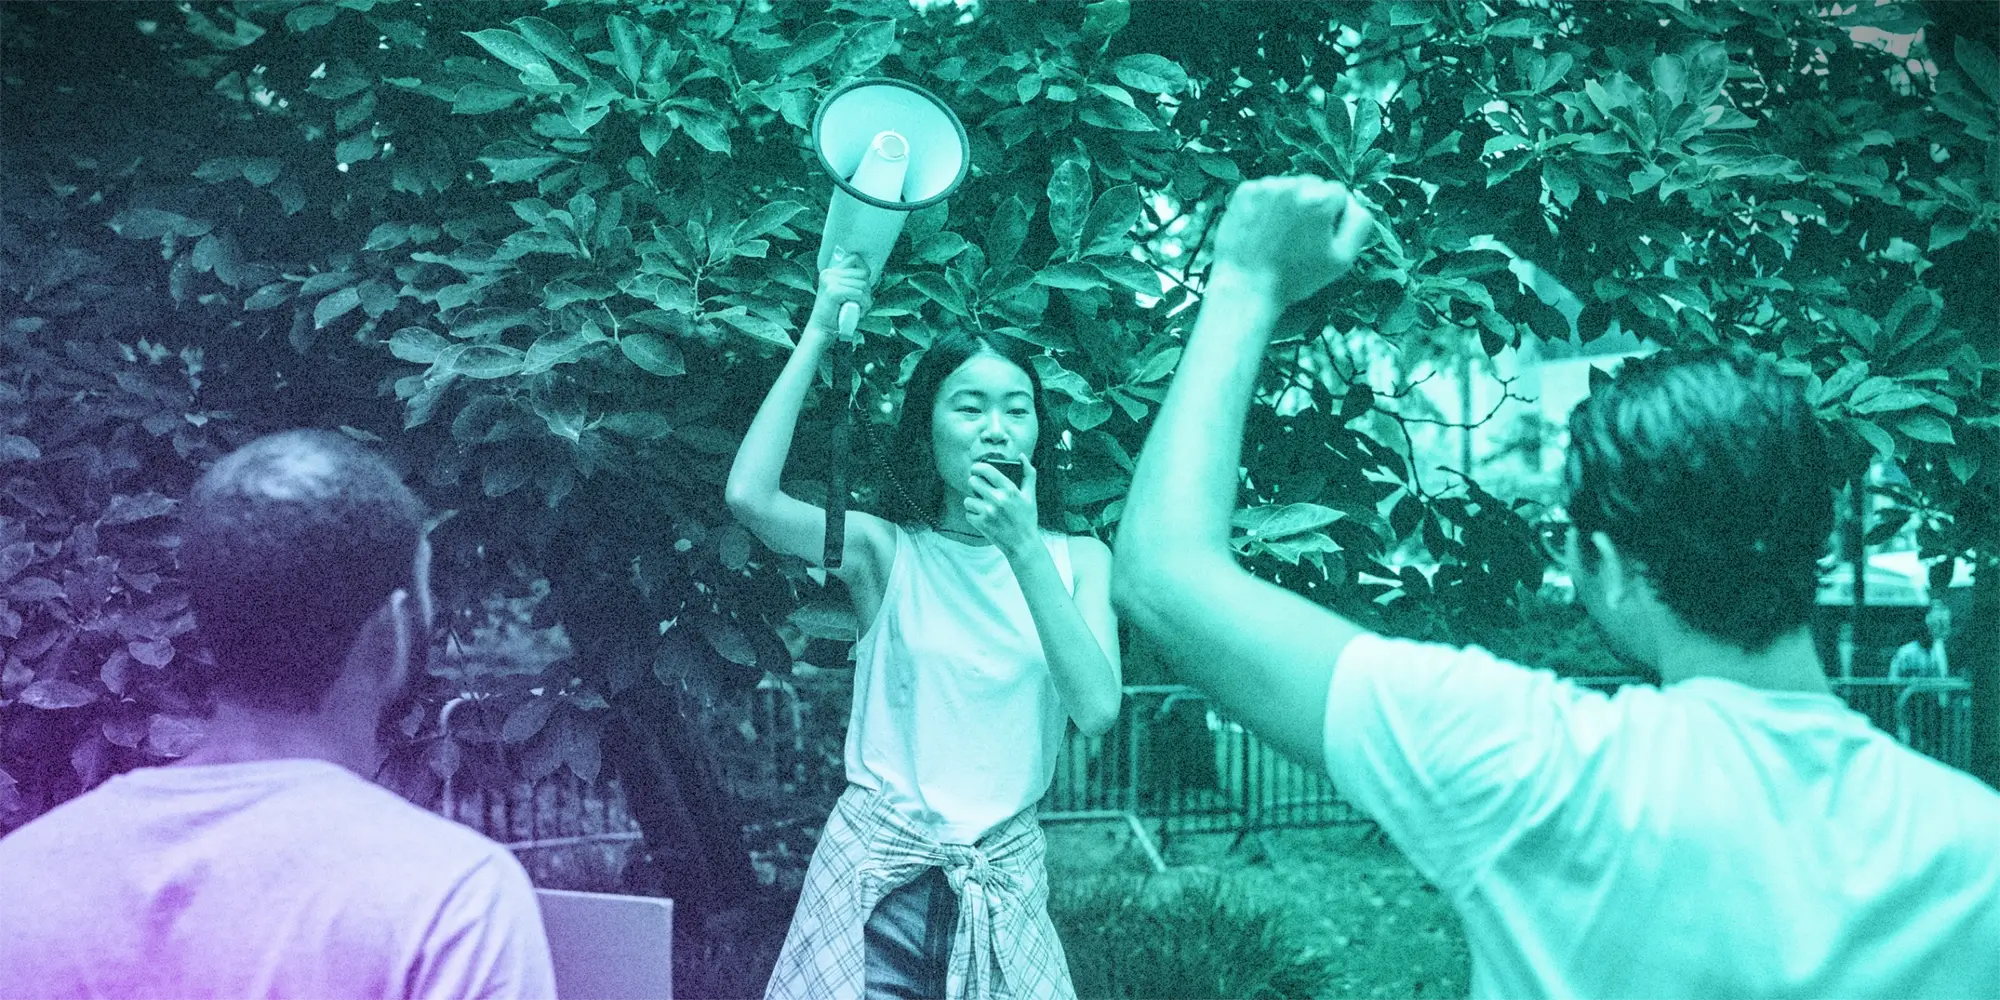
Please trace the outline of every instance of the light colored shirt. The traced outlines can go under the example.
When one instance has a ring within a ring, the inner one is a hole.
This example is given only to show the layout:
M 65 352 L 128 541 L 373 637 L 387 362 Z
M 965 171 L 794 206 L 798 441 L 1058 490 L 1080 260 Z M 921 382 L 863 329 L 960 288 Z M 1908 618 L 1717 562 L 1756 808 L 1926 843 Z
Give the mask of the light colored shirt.
M 850 785 L 839 799 L 814 851 L 799 903 L 766 991 L 767 1000 L 860 1000 L 866 993 L 865 921 L 885 895 L 933 867 L 942 869 L 959 904 L 947 966 L 945 996 L 950 999 L 1008 997 L 1018 1000 L 1075 1000 L 1066 956 L 1047 910 L 1046 839 L 1032 809 L 1018 814 L 993 829 L 976 845 L 941 844 L 888 800 L 887 793 Z
M 1911 641 L 1899 647 L 1892 659 L 1889 672 L 1890 679 L 1930 677 L 1949 677 L 1949 668 L 1944 641 L 1934 639 L 1928 649 L 1921 642 Z
M 997 546 L 962 543 L 932 531 L 904 532 L 899 526 L 895 553 L 878 614 L 857 643 L 853 701 L 845 751 L 846 778 L 854 785 L 887 792 L 889 801 L 942 844 L 972 844 L 993 827 L 1040 801 L 1049 786 L 1068 720 L 1024 596 L 1007 560 Z M 1066 535 L 1042 535 L 1066 589 L 1075 589 Z
M 1357 637 L 1341 656 L 1330 685 L 1325 737 L 1328 770 L 1344 795 L 1372 814 L 1416 866 L 1454 901 L 1472 953 L 1473 997 L 2000 997 L 2000 795 L 1975 779 L 1903 747 L 1831 695 L 1758 690 L 1720 679 L 1696 678 L 1661 689 L 1633 686 L 1612 697 L 1466 649 L 1370 636 Z
M 465 827 L 435 816 L 329 762 L 280 760 L 234 764 L 148 768 L 120 775 L 0 839 L 0 997 L 236 998 L 551 997 L 555 986 L 534 888 L 507 850 Z

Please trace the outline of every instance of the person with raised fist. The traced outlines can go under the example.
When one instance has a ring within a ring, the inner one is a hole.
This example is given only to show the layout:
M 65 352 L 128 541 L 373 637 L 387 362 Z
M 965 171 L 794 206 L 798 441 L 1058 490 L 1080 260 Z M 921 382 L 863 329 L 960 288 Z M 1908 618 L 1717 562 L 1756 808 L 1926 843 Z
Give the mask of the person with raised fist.
M 1571 413 L 1565 508 L 1572 522 L 1560 548 L 1582 604 L 1615 651 L 1654 670 L 1662 683 L 1605 695 L 1483 651 L 1374 635 L 1323 606 L 1243 571 L 1228 547 L 1246 414 L 1279 313 L 1353 267 L 1370 229 L 1367 212 L 1338 184 L 1309 176 L 1253 180 L 1236 189 L 1221 220 L 1201 311 L 1137 468 L 1114 550 L 1113 605 L 1177 667 L 1265 740 L 1329 775 L 1343 796 L 1367 811 L 1460 913 L 1472 957 L 1472 996 L 1691 996 L 2000 997 L 2000 795 L 1975 779 L 1902 746 L 1832 694 L 1808 630 L 1820 558 L 1833 525 L 1835 472 L 1826 433 L 1797 384 L 1756 356 L 1723 350 L 1669 351 L 1631 362 Z

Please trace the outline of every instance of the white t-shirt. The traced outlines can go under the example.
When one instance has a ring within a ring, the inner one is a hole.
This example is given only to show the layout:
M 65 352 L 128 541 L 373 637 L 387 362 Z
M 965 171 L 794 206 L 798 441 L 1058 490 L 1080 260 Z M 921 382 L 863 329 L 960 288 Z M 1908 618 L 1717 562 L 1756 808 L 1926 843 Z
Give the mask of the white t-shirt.
M 0 839 L 0 997 L 300 998 L 389 997 L 551 998 L 554 988 L 548 948 L 531 882 L 505 849 L 467 828 L 435 816 L 329 762 L 282 760 L 237 764 L 148 768 L 120 775 Z
M 1661 689 L 1631 686 L 1611 697 L 1494 658 L 1478 647 L 1464 649 L 1363 635 L 1342 653 L 1330 685 L 1325 737 L 1328 770 L 1344 795 L 1373 815 L 1416 866 L 1455 902 L 1471 949 L 1473 997 L 2000 997 L 2000 795 L 1973 778 L 1905 748 L 1831 695 L 1766 691 L 1702 677 Z
M 844 754 L 848 781 L 870 790 L 886 790 L 893 805 L 944 844 L 971 844 L 990 829 L 1039 801 L 1050 785 L 1068 720 L 1019 583 L 998 546 L 961 543 L 932 531 L 906 532 L 898 528 L 897 548 L 877 616 L 857 643 L 854 699 Z M 1075 590 L 1066 536 L 1044 532 L 1043 538 L 1066 589 Z

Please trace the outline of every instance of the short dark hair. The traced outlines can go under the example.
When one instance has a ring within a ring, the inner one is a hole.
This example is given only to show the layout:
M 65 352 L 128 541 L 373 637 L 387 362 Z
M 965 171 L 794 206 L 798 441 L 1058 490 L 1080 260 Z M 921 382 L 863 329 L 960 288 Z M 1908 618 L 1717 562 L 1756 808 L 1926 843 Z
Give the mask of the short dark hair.
M 223 457 L 198 480 L 183 510 L 181 559 L 199 631 L 217 661 L 210 679 L 218 692 L 264 708 L 304 712 L 319 708 L 365 623 L 397 588 L 413 588 L 412 574 L 425 516 L 422 504 L 383 458 L 337 432 L 301 430 L 260 437 Z
M 1810 620 L 1818 582 L 1818 568 L 1833 528 L 1837 479 L 1828 435 L 1803 395 L 1802 386 L 1766 359 L 1742 349 L 1703 348 L 1625 361 L 1615 377 L 1573 408 L 1568 421 L 1570 443 L 1565 473 L 1569 511 L 1587 568 L 1597 564 L 1590 533 L 1602 531 L 1641 564 L 1663 602 L 1690 626 L 1749 652 L 1762 652 L 1778 638 Z
M 934 524 L 944 499 L 944 485 L 938 473 L 933 452 L 932 411 L 943 382 L 969 359 L 981 353 L 992 353 L 1016 365 L 1025 373 L 1031 385 L 1039 431 L 1031 459 L 1037 474 L 1036 504 L 1040 526 L 1051 531 L 1065 530 L 1058 448 L 1061 428 L 1051 425 L 1043 386 L 1025 342 L 1013 338 L 951 330 L 938 334 L 907 378 L 898 423 L 892 437 L 887 464 L 890 480 L 880 492 L 884 515 L 905 525 Z

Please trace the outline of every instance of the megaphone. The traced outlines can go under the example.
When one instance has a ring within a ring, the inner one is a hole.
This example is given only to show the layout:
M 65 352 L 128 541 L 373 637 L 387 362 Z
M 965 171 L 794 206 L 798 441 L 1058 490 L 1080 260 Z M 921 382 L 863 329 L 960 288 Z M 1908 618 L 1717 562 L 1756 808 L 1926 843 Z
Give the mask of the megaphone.
M 822 166 L 835 183 L 817 265 L 823 270 L 830 265 L 836 247 L 861 256 L 877 280 L 910 212 L 942 202 L 960 186 L 969 166 L 969 146 L 965 130 L 956 115 L 928 90 L 902 81 L 880 78 L 854 81 L 834 91 L 820 106 L 813 122 L 812 141 Z
M 969 144 L 962 122 L 939 98 L 920 87 L 891 78 L 858 79 L 834 91 L 820 106 L 813 121 L 812 142 L 822 167 L 835 183 L 817 265 L 821 271 L 831 265 L 836 248 L 855 254 L 867 263 L 872 280 L 878 280 L 909 213 L 942 202 L 960 186 L 969 166 Z M 822 565 L 829 570 L 840 568 L 847 506 L 848 414 L 844 411 L 834 424 Z M 860 312 L 851 302 L 840 310 L 838 337 L 831 350 L 834 386 L 845 403 L 852 379 L 851 343 Z

